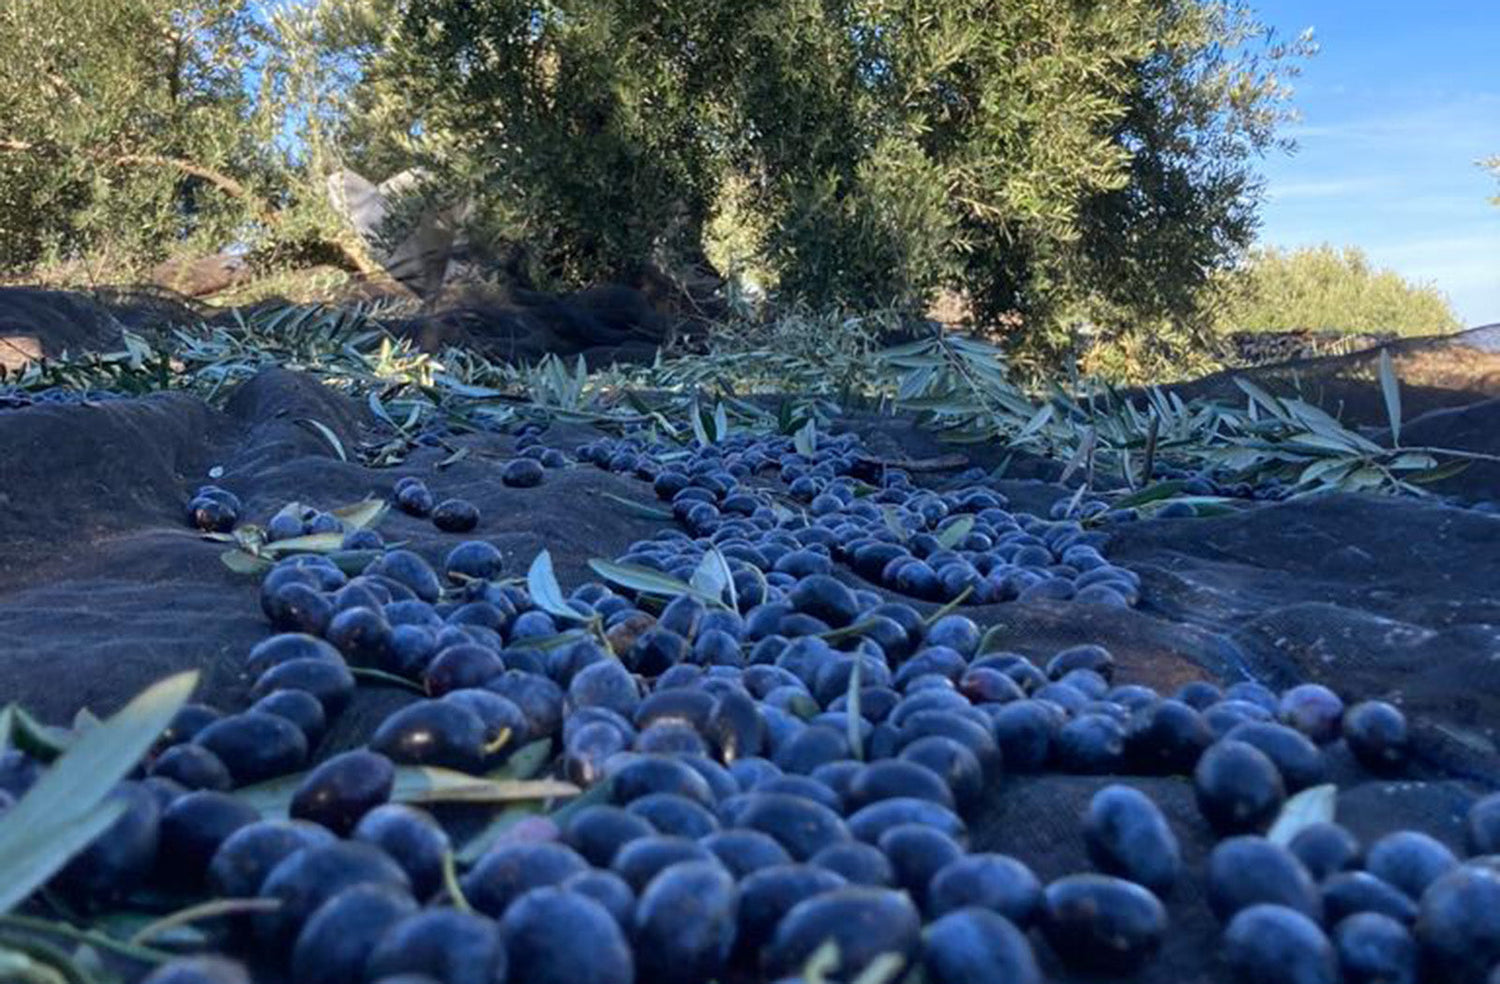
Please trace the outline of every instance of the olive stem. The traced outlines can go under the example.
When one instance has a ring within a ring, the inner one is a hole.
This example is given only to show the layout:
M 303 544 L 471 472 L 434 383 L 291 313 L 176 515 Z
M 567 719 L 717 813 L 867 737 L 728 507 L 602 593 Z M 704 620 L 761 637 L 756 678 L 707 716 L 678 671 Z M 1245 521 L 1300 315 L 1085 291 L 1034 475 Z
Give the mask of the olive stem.
M 130 945 L 144 945 L 148 940 L 172 929 L 205 919 L 241 913 L 274 911 L 282 906 L 280 900 L 251 898 L 224 898 L 200 903 L 169 914 L 149 924 L 129 938 Z
M 0 926 L 8 926 L 33 932 L 58 936 L 110 950 L 139 961 L 154 964 L 163 963 L 173 958 L 173 954 L 119 940 L 102 933 L 44 919 L 14 914 L 0 914 Z
M 473 914 L 473 909 L 463 892 L 458 880 L 455 854 L 451 850 L 444 852 L 442 860 L 442 873 L 444 888 L 458 911 L 468 914 Z

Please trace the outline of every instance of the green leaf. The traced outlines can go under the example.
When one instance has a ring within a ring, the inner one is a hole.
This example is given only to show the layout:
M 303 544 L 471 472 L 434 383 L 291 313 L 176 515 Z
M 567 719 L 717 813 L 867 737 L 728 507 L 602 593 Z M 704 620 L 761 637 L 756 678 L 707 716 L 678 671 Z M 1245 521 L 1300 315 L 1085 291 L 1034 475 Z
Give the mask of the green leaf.
M 544 549 L 536 557 L 529 568 L 527 578 L 527 588 L 533 602 L 541 609 L 555 616 L 576 621 L 583 620 L 583 616 L 568 605 L 556 577 L 549 551 Z
M 240 549 L 231 549 L 220 554 L 220 560 L 232 572 L 245 575 L 261 575 L 270 570 L 274 565 L 268 558 L 258 557 Z
M 343 533 L 319 533 L 290 538 L 267 543 L 261 546 L 262 552 L 273 556 L 296 553 L 331 553 L 342 549 Z
M 937 533 L 936 538 L 940 546 L 947 551 L 956 547 L 972 530 L 975 524 L 975 516 L 966 514 L 959 517 L 946 525 Z
M 195 671 L 173 676 L 150 687 L 113 716 L 83 734 L 9 811 L 0 816 L 0 912 L 9 912 L 112 824 L 124 807 L 123 801 L 104 801 L 109 792 L 134 767 L 192 693 L 199 677 Z
M 1113 508 L 1122 509 L 1136 507 L 1156 501 L 1173 497 L 1184 490 L 1188 483 L 1183 480 L 1172 480 L 1155 484 L 1118 500 L 1113 504 Z
M 589 567 L 606 580 L 639 593 L 667 597 L 689 595 L 709 605 L 723 607 L 723 602 L 671 576 L 647 567 L 597 559 L 589 560 Z
M 296 423 L 312 430 L 324 439 L 341 461 L 348 462 L 349 458 L 341 440 L 328 426 L 313 418 L 296 418 Z
M 1379 365 L 1379 375 L 1391 432 L 1393 445 L 1399 445 L 1402 411 L 1399 386 L 1389 349 L 1381 348 Z
M 1469 468 L 1472 462 L 1468 461 L 1456 460 L 1448 463 L 1427 473 L 1408 477 L 1408 481 L 1420 484 L 1431 484 L 1452 477 L 1463 472 Z
M 330 514 L 341 520 L 346 530 L 351 531 L 373 527 L 389 511 L 389 503 L 382 499 L 370 498 L 362 501 L 333 509 Z
M 796 452 L 804 457 L 811 459 L 817 454 L 817 430 L 815 420 L 809 419 L 803 427 L 794 434 L 793 441 Z
M 713 419 L 715 430 L 715 442 L 726 440 L 730 432 L 730 426 L 725 406 L 721 401 L 715 408 Z
M 863 761 L 864 752 L 861 728 L 862 659 L 857 655 L 853 663 L 846 694 L 847 704 L 845 711 L 847 732 L 846 739 L 855 759 Z
M 600 496 L 625 508 L 627 512 L 640 518 L 666 521 L 675 519 L 673 514 L 669 511 L 652 507 L 642 503 L 608 492 L 600 492 Z
M 525 745 L 513 752 L 500 768 L 490 773 L 486 778 L 495 781 L 530 779 L 537 775 L 550 759 L 552 752 L 552 742 L 550 738 L 540 738 Z
M 1323 784 L 1302 790 L 1286 801 L 1267 835 L 1267 840 L 1286 847 L 1301 830 L 1314 824 L 1334 822 L 1338 790 L 1335 784 Z
M 710 546 L 705 552 L 704 556 L 689 582 L 689 586 L 707 596 L 712 597 L 722 602 L 727 591 L 730 595 L 729 605 L 737 609 L 733 577 L 727 561 L 717 548 Z
M 473 803 L 506 803 L 572 796 L 579 792 L 576 786 L 555 780 L 494 780 L 444 768 L 421 766 L 396 766 L 395 781 L 390 799 L 395 802 L 418 803 L 454 802 Z M 231 794 L 268 818 L 278 818 L 287 816 L 292 798 L 308 773 L 304 772 L 278 778 L 236 790 Z

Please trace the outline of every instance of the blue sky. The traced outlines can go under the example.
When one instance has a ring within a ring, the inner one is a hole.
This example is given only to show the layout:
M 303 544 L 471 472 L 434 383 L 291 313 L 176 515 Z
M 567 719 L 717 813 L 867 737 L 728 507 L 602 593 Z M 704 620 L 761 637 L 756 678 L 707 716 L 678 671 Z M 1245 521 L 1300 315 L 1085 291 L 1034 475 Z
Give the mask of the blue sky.
M 1300 146 L 1292 156 L 1274 154 L 1263 165 L 1269 196 L 1263 211 L 1262 244 L 1288 247 L 1328 243 L 1363 247 L 1374 263 L 1437 286 L 1448 295 L 1461 319 L 1471 326 L 1500 321 L 1500 208 L 1488 202 L 1500 192 L 1500 182 L 1474 162 L 1500 153 L 1500 2 L 1481 0 L 1253 0 L 1260 19 L 1288 38 L 1312 26 L 1321 51 L 1306 62 L 1293 100 L 1303 119 L 1289 130 Z

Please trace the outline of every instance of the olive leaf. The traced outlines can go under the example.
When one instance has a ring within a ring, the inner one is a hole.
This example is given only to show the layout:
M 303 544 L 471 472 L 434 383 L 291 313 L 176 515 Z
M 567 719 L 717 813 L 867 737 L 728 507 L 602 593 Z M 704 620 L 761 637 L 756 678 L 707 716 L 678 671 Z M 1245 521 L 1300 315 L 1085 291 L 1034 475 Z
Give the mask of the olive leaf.
M 1338 789 L 1335 784 L 1323 784 L 1302 790 L 1287 800 L 1267 834 L 1267 839 L 1276 844 L 1286 846 L 1303 829 L 1316 823 L 1332 823 L 1335 817 Z
M 374 497 L 330 510 L 331 514 L 339 519 L 346 530 L 351 531 L 373 527 L 385 516 L 389 509 L 389 502 Z
M 350 460 L 347 452 L 341 440 L 327 425 L 313 418 L 296 418 L 295 422 L 319 435 L 330 447 L 341 461 L 346 462 Z
M 1402 416 L 1402 411 L 1399 386 L 1389 349 L 1384 347 L 1380 351 L 1379 368 L 1380 381 L 1387 411 L 1393 446 L 1399 445 Z
M 534 604 L 551 615 L 576 621 L 585 617 L 568 605 L 556 577 L 549 550 L 543 549 L 534 559 L 527 573 L 527 590 Z
M 689 582 L 691 588 L 705 595 L 723 602 L 726 592 L 729 596 L 729 607 L 738 609 L 738 602 L 732 572 L 725 557 L 716 547 L 710 546 L 705 552 L 704 556 Z
M 600 497 L 624 507 L 627 512 L 641 518 L 668 521 L 674 519 L 672 513 L 666 510 L 658 509 L 636 501 L 608 492 L 599 492 Z
M 390 799 L 395 802 L 418 803 L 462 802 L 498 804 L 573 796 L 579 791 L 575 785 L 555 780 L 496 780 L 434 766 L 397 766 Z M 287 816 L 293 796 L 308 774 L 303 772 L 238 789 L 231 794 L 269 819 Z
M 112 789 L 137 763 L 190 696 L 198 680 L 197 672 L 187 672 L 165 679 L 141 693 L 116 714 L 83 733 L 6 813 L 0 816 L 0 913 L 14 908 L 113 823 L 125 807 L 122 802 L 105 800 Z
M 798 454 L 810 459 L 816 456 L 817 448 L 817 428 L 814 420 L 809 419 L 803 427 L 794 433 L 793 439 L 794 447 Z
M 712 606 L 724 608 L 723 602 L 665 573 L 643 566 L 597 559 L 593 559 L 588 562 L 589 567 L 606 580 L 642 594 L 670 597 L 688 595 Z
M 973 515 L 966 514 L 958 517 L 946 525 L 937 533 L 936 538 L 943 549 L 950 550 L 956 547 L 972 530 L 975 524 L 975 519 Z

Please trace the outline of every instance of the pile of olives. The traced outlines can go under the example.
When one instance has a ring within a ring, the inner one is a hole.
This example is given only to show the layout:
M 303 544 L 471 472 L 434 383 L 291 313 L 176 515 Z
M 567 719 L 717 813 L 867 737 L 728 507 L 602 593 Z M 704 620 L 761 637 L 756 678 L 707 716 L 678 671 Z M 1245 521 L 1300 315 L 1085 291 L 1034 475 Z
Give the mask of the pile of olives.
M 262 580 L 259 600 L 274 632 L 244 657 L 252 703 L 236 713 L 188 704 L 166 730 L 140 778 L 121 784 L 122 817 L 55 880 L 58 894 L 83 909 L 106 906 L 145 886 L 279 903 L 219 926 L 218 950 L 283 980 L 372 984 L 699 984 L 719 980 L 799 981 L 810 960 L 834 954 L 824 979 L 848 982 L 882 959 L 922 968 L 929 984 L 1040 983 L 1044 966 L 1117 980 L 1155 961 L 1170 929 L 1166 903 L 1190 880 L 1223 926 L 1224 979 L 1243 982 L 1492 984 L 1500 959 L 1500 794 L 1469 811 L 1467 861 L 1433 838 L 1407 830 L 1365 845 L 1337 823 L 1308 824 L 1289 840 L 1267 836 L 1289 797 L 1328 780 L 1333 748 L 1377 776 L 1401 776 L 1411 750 L 1406 719 L 1396 707 L 1373 700 L 1349 706 L 1323 686 L 1190 683 L 1169 694 L 1120 680 L 1106 646 L 1076 645 L 1039 660 L 988 645 L 982 627 L 951 603 L 1036 598 L 1122 606 L 1138 598 L 1136 575 L 1104 559 L 1102 535 L 1079 521 L 1014 514 L 991 488 L 928 492 L 890 468 L 871 491 L 853 437 L 824 438 L 811 458 L 781 439 L 743 437 L 670 458 L 640 439 L 602 440 L 577 449 L 579 459 L 651 481 L 682 525 L 635 545 L 620 559 L 688 581 L 711 548 L 727 560 L 732 586 L 717 603 L 695 592 L 654 599 L 596 581 L 574 586 L 562 611 L 539 608 L 485 540 L 461 541 L 435 566 L 411 549 L 385 549 L 356 577 L 315 554 L 283 559 Z M 424 764 L 484 775 L 544 737 L 560 749 L 555 774 L 601 793 L 556 817 L 516 826 L 463 871 L 444 871 L 454 845 L 445 814 L 396 801 L 396 768 Z M 1078 819 L 1090 868 L 1044 883 L 1023 858 L 973 849 L 968 826 L 1015 776 L 1046 771 L 1107 777 Z M 381 721 L 364 746 L 325 758 L 317 751 L 332 722 L 355 698 L 355 667 L 404 676 L 424 692 Z M 174 961 L 151 974 L 153 984 L 244 983 L 250 971 L 224 956 Z M 1179 776 L 1192 785 L 1200 817 L 1184 832 L 1128 776 Z M 300 772 L 287 819 L 265 819 L 233 791 Z M 37 764 L 12 751 L 0 763 L 0 788 L 18 796 L 36 776 Z M 1186 869 L 1178 838 L 1188 832 L 1218 842 L 1203 870 Z M 421 501 L 414 479 L 397 487 L 397 500 Z M 927 615 L 901 597 L 951 604 Z

